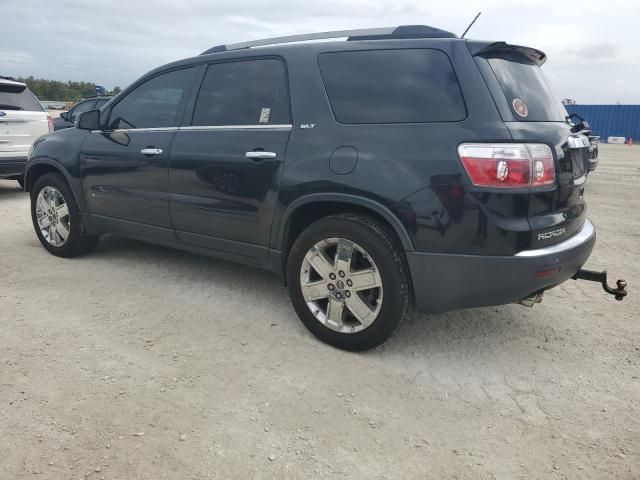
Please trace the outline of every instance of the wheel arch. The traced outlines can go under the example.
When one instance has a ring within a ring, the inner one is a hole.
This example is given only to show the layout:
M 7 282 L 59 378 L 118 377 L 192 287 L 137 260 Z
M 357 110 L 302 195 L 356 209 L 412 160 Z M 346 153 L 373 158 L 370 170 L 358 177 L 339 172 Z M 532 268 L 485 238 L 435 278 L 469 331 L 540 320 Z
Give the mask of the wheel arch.
M 301 231 L 316 220 L 337 213 L 353 212 L 367 214 L 384 222 L 396 236 L 405 252 L 414 250 L 412 241 L 406 229 L 398 217 L 388 208 L 372 199 L 350 194 L 334 193 L 319 193 L 306 195 L 297 199 L 289 205 L 283 214 L 276 230 L 275 241 L 275 248 L 280 251 L 285 262 L 289 249 Z M 294 223 L 302 216 L 304 220 L 300 226 Z
M 79 206 L 81 211 L 84 210 L 84 204 L 83 200 L 76 191 L 74 184 L 66 171 L 55 162 L 43 159 L 30 162 L 26 171 L 25 172 L 24 187 L 25 191 L 30 192 L 38 178 L 47 173 L 57 173 L 63 176 L 73 195 L 77 205 Z

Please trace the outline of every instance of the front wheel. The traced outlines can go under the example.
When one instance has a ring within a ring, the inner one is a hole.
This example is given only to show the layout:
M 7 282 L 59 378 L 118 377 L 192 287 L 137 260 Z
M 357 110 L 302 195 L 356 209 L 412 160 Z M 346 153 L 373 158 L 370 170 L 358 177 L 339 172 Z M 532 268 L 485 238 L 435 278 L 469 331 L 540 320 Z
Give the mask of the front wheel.
M 394 334 L 410 315 L 412 304 L 412 295 L 407 267 L 398 242 L 382 223 L 372 218 L 355 214 L 342 214 L 321 219 L 311 225 L 296 240 L 290 252 L 287 265 L 287 277 L 291 298 L 295 309 L 303 324 L 319 339 L 338 348 L 354 351 L 371 349 L 381 344 Z
M 61 175 L 54 173 L 47 173 L 37 179 L 31 191 L 31 212 L 34 229 L 42 245 L 52 254 L 62 257 L 74 257 L 87 252 L 95 246 L 97 237 L 88 234 L 83 224 L 79 210 L 69 186 Z

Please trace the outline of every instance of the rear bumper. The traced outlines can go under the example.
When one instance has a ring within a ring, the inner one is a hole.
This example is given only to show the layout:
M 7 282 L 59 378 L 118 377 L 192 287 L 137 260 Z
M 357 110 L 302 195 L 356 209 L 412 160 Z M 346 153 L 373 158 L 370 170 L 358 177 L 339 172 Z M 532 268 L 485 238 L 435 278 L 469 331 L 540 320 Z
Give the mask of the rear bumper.
M 590 220 L 585 220 L 582 229 L 572 237 L 562 242 L 541 249 L 524 251 L 512 256 L 490 256 L 443 254 L 434 254 L 415 252 L 407 252 L 407 258 L 410 268 L 417 308 L 422 311 L 434 313 L 455 309 L 506 304 L 516 302 L 536 292 L 553 287 L 571 278 L 586 262 L 592 251 L 596 238 L 595 230 Z
M 0 156 L 0 178 L 19 176 L 24 175 L 27 159 L 27 155 L 23 156 L 19 156 L 5 157 Z

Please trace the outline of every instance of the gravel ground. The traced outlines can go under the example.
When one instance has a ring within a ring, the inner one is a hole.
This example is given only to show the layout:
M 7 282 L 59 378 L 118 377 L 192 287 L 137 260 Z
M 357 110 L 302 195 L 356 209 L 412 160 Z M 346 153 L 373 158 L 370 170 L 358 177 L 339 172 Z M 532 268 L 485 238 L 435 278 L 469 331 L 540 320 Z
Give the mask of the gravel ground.
M 71 260 L 56 258 L 40 247 L 30 222 L 27 196 L 8 180 L 0 183 L 0 478 L 102 479 L 311 478 L 640 478 L 640 296 L 636 293 L 640 282 L 640 146 L 602 146 L 600 166 L 587 182 L 591 217 L 599 231 L 599 239 L 588 266 L 629 280 L 631 294 L 620 304 L 593 283 L 570 281 L 545 295 L 543 303 L 531 309 L 515 305 L 452 312 L 436 316 L 416 315 L 403 331 L 381 349 L 364 354 L 344 353 L 319 343 L 306 332 L 293 311 L 281 281 L 273 275 L 213 259 L 114 237 L 104 237 L 91 255 Z

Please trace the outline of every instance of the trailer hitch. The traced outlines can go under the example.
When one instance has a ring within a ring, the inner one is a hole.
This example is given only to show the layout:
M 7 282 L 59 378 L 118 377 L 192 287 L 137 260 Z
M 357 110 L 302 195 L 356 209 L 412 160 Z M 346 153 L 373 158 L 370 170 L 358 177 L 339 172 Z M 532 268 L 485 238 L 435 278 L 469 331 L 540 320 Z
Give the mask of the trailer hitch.
M 620 279 L 616 281 L 617 288 L 610 287 L 607 283 L 607 272 L 605 271 L 600 272 L 580 269 L 572 278 L 575 280 L 586 280 L 600 283 L 605 291 L 609 294 L 614 295 L 617 301 L 622 301 L 627 294 L 626 287 L 628 283 L 624 280 Z

